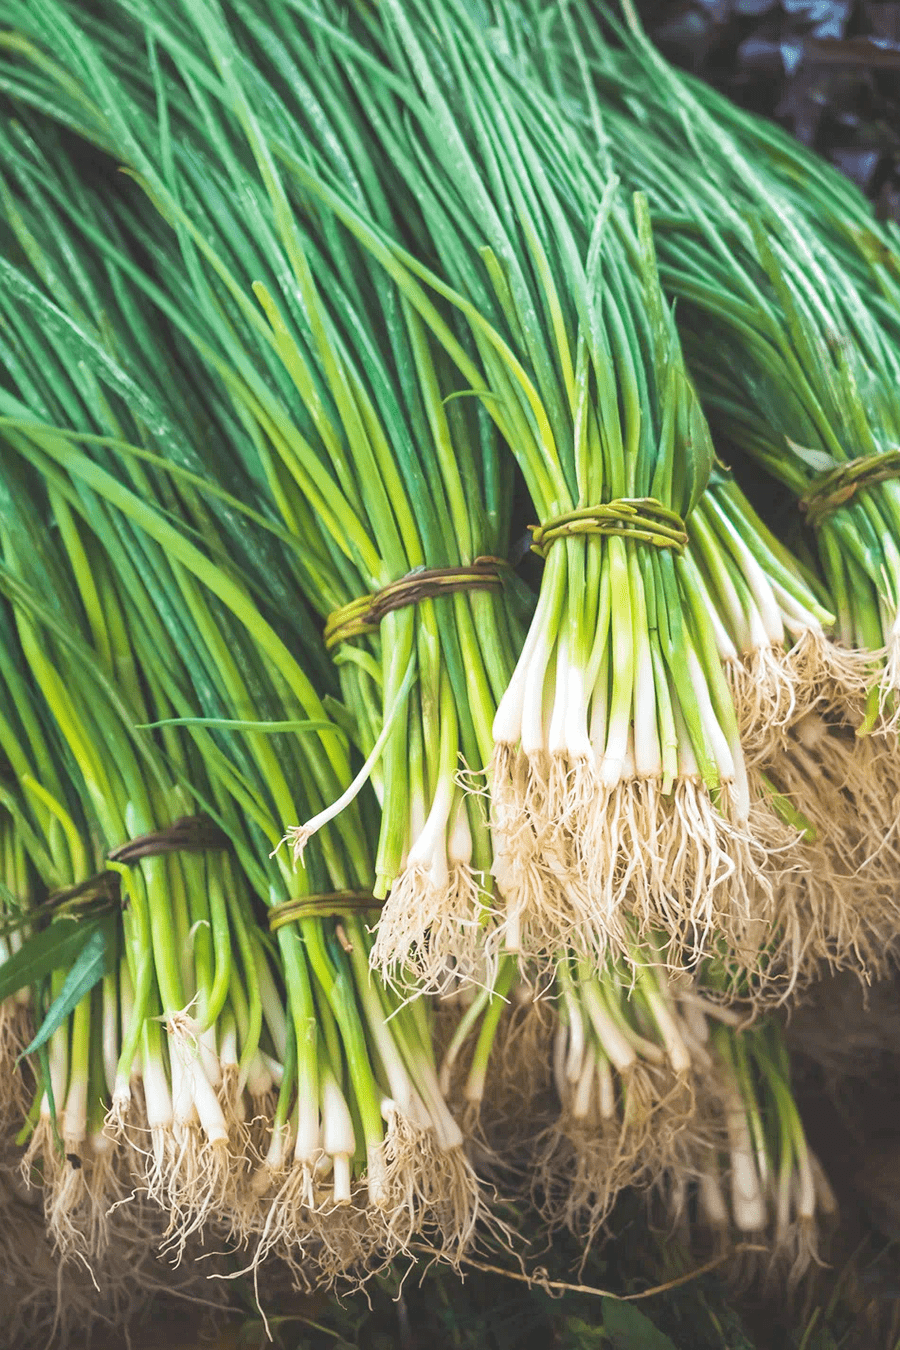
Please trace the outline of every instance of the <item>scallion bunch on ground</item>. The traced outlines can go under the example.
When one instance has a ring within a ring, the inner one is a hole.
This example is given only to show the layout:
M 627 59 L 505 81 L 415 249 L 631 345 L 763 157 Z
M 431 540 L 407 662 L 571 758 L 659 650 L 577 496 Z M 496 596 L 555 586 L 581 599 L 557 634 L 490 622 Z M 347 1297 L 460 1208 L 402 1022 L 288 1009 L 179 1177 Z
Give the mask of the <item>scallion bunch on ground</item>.
M 112 272 L 79 277 L 82 293 L 45 293 L 63 242 L 80 238 L 45 198 L 37 214 L 38 180 L 28 178 L 13 222 L 38 278 L 7 264 L 18 332 L 5 357 L 0 429 L 8 471 L 0 581 L 12 607 L 19 647 L 8 660 L 39 693 L 40 720 L 50 725 L 69 776 L 40 781 L 45 752 L 11 730 L 5 748 L 22 785 L 35 778 L 39 824 L 64 857 L 43 879 L 68 930 L 72 906 L 100 906 L 92 991 L 71 999 L 50 1052 L 50 1093 L 44 1080 L 25 1166 L 38 1166 L 55 1234 L 67 1222 L 88 1257 L 102 1252 L 108 1206 L 135 1189 L 161 1211 L 173 1251 L 204 1229 L 258 1246 L 254 1260 L 275 1248 L 310 1276 L 331 1277 L 387 1259 L 414 1236 L 459 1254 L 469 1241 L 481 1199 L 460 1132 L 440 1095 L 425 1004 L 403 1005 L 369 979 L 365 914 L 373 908 L 374 857 L 367 824 L 356 802 L 315 840 L 303 874 L 277 846 L 286 820 L 313 813 L 352 782 L 346 735 L 328 716 L 306 670 L 327 670 L 324 652 L 296 600 L 288 624 L 301 664 L 269 622 L 282 607 L 231 554 L 207 501 L 260 526 L 259 558 L 278 536 L 253 509 L 220 490 L 204 499 L 201 475 L 177 468 L 176 444 L 190 456 L 194 427 L 178 425 L 167 386 L 137 385 L 134 354 L 119 316 L 140 311 L 139 297 L 128 292 L 128 254 L 103 259 Z M 93 953 L 91 930 L 81 922 L 79 962 Z M 197 833 L 179 823 L 199 810 L 210 819 Z M 53 324 L 66 335 L 54 353 L 45 348 Z M 93 1016 L 105 1027 L 102 1042 L 90 1034 Z M 284 575 L 293 569 L 290 549 L 281 547 Z M 65 985 L 65 959 L 59 955 L 55 981 Z M 83 211 L 104 209 L 85 191 Z M 48 538 L 43 550 L 25 547 L 28 538 Z

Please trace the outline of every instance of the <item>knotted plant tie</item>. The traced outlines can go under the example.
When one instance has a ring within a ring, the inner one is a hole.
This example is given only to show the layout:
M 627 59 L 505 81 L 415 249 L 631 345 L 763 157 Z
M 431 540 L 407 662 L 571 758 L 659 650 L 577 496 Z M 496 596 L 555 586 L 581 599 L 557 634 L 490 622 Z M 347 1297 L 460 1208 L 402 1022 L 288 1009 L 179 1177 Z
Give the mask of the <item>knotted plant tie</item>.
M 418 569 L 389 584 L 374 594 L 362 596 L 332 612 L 327 619 L 324 631 L 325 647 L 329 650 L 349 639 L 376 631 L 386 613 L 426 600 L 464 590 L 499 589 L 503 584 L 503 573 L 509 570 L 509 564 L 503 559 L 492 557 L 478 557 L 473 564 L 442 568 Z
M 110 861 L 131 864 L 145 858 L 177 852 L 193 853 L 226 849 L 231 845 L 228 837 L 213 820 L 203 814 L 180 818 L 167 828 L 139 836 L 112 850 L 108 855 Z
M 799 503 L 811 526 L 818 527 L 826 516 L 851 501 L 857 492 L 879 482 L 900 478 L 900 449 L 895 449 L 882 453 L 856 458 L 818 475 L 812 482 L 809 489 Z
M 138 836 L 110 851 L 107 856 L 110 862 L 132 866 L 142 859 L 180 852 L 194 853 L 224 850 L 230 847 L 228 836 L 206 815 L 179 818 L 168 828 Z M 43 903 L 50 908 L 85 909 L 97 903 L 118 903 L 120 876 L 115 870 L 104 870 L 71 887 L 52 892 Z
M 592 507 L 582 507 L 550 519 L 541 525 L 530 527 L 532 534 L 532 550 L 545 558 L 551 544 L 559 539 L 581 535 L 615 535 L 648 543 L 658 548 L 671 548 L 681 553 L 689 541 L 684 522 L 678 514 L 654 498 L 622 498 Z
M 355 891 L 339 891 L 329 893 L 313 894 L 281 902 L 271 907 L 268 912 L 269 929 L 273 933 L 285 926 L 303 919 L 336 917 L 380 908 L 383 902 L 376 901 L 371 892 Z

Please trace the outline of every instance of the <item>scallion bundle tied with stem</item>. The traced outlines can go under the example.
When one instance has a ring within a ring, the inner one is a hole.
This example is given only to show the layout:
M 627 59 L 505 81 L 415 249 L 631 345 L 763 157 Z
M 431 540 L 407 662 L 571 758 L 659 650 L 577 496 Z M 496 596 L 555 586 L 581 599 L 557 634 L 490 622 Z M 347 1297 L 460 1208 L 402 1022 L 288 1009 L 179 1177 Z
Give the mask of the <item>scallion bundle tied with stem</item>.
M 837 172 L 771 124 L 740 109 L 671 66 L 647 39 L 629 2 L 623 25 L 610 7 L 591 13 L 535 5 L 525 23 L 513 6 L 502 6 L 509 30 L 517 33 L 519 55 L 549 104 L 562 95 L 580 140 L 592 142 L 602 121 L 604 160 L 617 164 L 625 180 L 649 196 L 665 293 L 678 301 L 679 325 L 688 361 L 715 434 L 756 461 L 789 491 L 815 536 L 815 547 L 836 619 L 835 641 L 821 649 L 819 665 L 833 698 L 862 731 L 896 726 L 900 589 L 897 380 L 899 375 L 895 233 L 875 220 L 871 204 Z
M 509 952 L 548 953 L 570 942 L 582 952 L 628 951 L 628 923 L 664 927 L 671 935 L 669 960 L 690 961 L 719 933 L 745 955 L 771 918 L 772 874 L 792 839 L 747 773 L 734 706 L 716 643 L 717 634 L 697 573 L 685 560 L 683 535 L 707 485 L 714 458 L 706 424 L 682 361 L 674 323 L 660 293 L 645 201 L 636 196 L 633 216 L 612 179 L 560 192 L 527 105 L 504 97 L 508 78 L 461 5 L 449 4 L 428 19 L 445 57 L 446 85 L 415 37 L 416 6 L 391 3 L 379 10 L 376 39 L 390 55 L 390 74 L 347 54 L 374 108 L 390 160 L 441 227 L 432 231 L 442 277 L 408 265 L 466 318 L 480 358 L 469 377 L 519 461 L 547 546 L 539 602 L 518 662 L 494 718 L 490 784 L 501 920 L 497 932 Z M 411 167 L 428 158 L 429 183 L 413 178 Z M 459 191 L 478 206 L 477 224 L 460 204 Z M 461 109 L 455 88 L 463 83 L 469 111 Z
M 524 999 L 516 994 L 516 961 L 507 957 L 495 989 L 469 997 L 448 1041 L 441 1073 L 449 1091 L 452 1079 L 484 1146 L 485 1159 L 506 1186 L 520 1184 L 552 1228 L 566 1227 L 589 1244 L 597 1238 L 624 1187 L 646 1191 L 651 1209 L 664 1204 L 669 1221 L 687 1220 L 691 1190 L 697 1190 L 701 1226 L 725 1225 L 720 1237 L 735 1232 L 771 1240 L 778 1261 L 789 1250 L 799 1261 L 815 1249 L 808 1194 L 799 1190 L 815 1172 L 792 1096 L 780 1034 L 774 1025 L 747 1022 L 746 1011 L 723 1002 L 721 973 L 710 967 L 690 976 L 667 977 L 658 964 L 658 949 L 634 942 L 630 962 L 608 963 L 598 971 L 569 953 L 558 962 L 553 978 L 538 974 Z M 765 1123 L 768 1156 L 755 1152 L 761 1122 Z M 522 1093 L 533 1106 L 523 1121 Z M 777 1168 L 777 1197 L 772 1185 L 772 1168 Z M 817 1196 L 827 1195 L 817 1179 Z
M 825 581 L 824 588 L 776 542 L 733 484 L 716 473 L 693 517 L 691 549 L 710 591 L 719 644 L 734 695 L 745 753 L 763 774 L 772 803 L 806 836 L 799 865 L 785 870 L 777 910 L 785 937 L 780 961 L 785 973 L 812 974 L 822 959 L 869 974 L 880 967 L 897 912 L 889 877 L 895 830 L 882 809 L 896 794 L 890 635 L 896 620 L 896 382 L 896 323 L 886 298 L 896 287 L 886 262 L 895 244 L 873 220 L 870 206 L 834 172 L 784 135 L 671 68 L 641 34 L 635 21 L 610 44 L 590 15 L 563 8 L 532 23 L 538 11 L 500 5 L 497 44 L 519 79 L 525 71 L 546 146 L 558 142 L 563 108 L 570 128 L 558 174 L 575 193 L 580 176 L 589 175 L 600 190 L 611 165 L 648 197 L 664 291 L 677 299 L 680 331 L 688 362 L 716 436 L 756 460 L 792 492 L 799 506 L 794 527 L 810 526 Z M 887 744 L 853 747 L 840 725 L 848 720 L 862 733 L 881 726 Z M 816 761 L 828 764 L 825 811 Z
M 353 1267 L 370 1272 L 417 1238 L 455 1262 L 469 1244 L 483 1201 L 462 1137 L 439 1088 L 426 1006 L 406 1007 L 368 976 L 370 938 L 354 896 L 371 892 L 370 797 L 364 794 L 312 843 L 302 875 L 277 847 L 284 821 L 316 814 L 352 782 L 346 735 L 328 716 L 310 672 L 329 672 L 318 638 L 296 599 L 262 586 L 256 566 L 275 545 L 262 513 L 235 499 L 214 475 L 212 460 L 179 474 L 175 449 L 195 457 L 194 426 L 179 403 L 181 368 L 160 357 L 165 379 L 134 378 L 140 362 L 128 338 L 145 301 L 123 239 L 107 238 L 104 259 L 118 287 L 107 289 L 106 274 L 80 279 L 117 342 L 113 359 L 73 293 L 43 294 L 60 239 L 82 243 L 102 206 L 82 188 L 76 223 L 45 208 L 14 219 L 29 238 L 37 279 L 16 268 L 17 317 L 28 365 L 4 364 L 17 394 L 3 390 L 2 427 L 8 491 L 0 497 L 1 588 L 13 606 L 0 697 L 27 706 L 13 680 L 21 666 L 63 768 L 47 778 L 50 757 L 33 726 L 2 722 L 3 748 L 18 775 L 42 783 L 32 810 L 66 865 L 46 883 L 72 900 L 103 863 L 120 877 L 122 948 L 118 964 L 63 1023 L 49 1049 L 53 1099 L 36 1103 L 28 1157 L 31 1178 L 41 1180 L 55 1234 L 90 1259 L 125 1225 L 162 1238 L 176 1257 L 204 1234 L 252 1244 L 254 1265 L 274 1251 L 326 1283 Z M 198 802 L 213 814 L 231 845 L 222 855 L 183 852 L 184 832 L 168 828 Z M 86 1127 L 76 1111 L 87 1102 L 91 1133 L 109 1166 L 102 1177 L 87 1146 L 76 1150 L 87 1166 L 69 1167 L 54 1138 L 53 1101 L 74 1154 Z M 193 390 L 192 412 L 223 428 L 247 452 L 213 381 Z M 71 333 L 80 358 L 44 362 L 48 312 Z M 94 1221 L 130 1195 L 109 1231 Z M 297 560 L 287 541 L 277 565 L 291 577 Z M 101 841 L 101 859 L 83 856 L 82 839 Z M 259 925 L 265 912 L 276 915 L 271 942 Z M 16 165 L 34 191 L 27 154 Z M 60 148 L 45 128 L 48 162 Z M 273 631 L 275 614 L 293 649 Z M 27 846 L 44 863 L 34 832 Z M 59 400 L 62 425 L 48 420 Z

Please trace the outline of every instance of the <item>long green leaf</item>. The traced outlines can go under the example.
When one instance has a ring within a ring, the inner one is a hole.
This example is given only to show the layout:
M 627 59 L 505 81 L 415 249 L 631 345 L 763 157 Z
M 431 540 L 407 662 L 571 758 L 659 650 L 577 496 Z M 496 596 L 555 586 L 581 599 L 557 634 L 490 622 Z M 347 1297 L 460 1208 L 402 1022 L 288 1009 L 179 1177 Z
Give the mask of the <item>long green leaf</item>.
M 200 726 L 224 730 L 260 732 L 265 734 L 298 733 L 327 730 L 339 734 L 343 734 L 343 728 L 329 720 L 250 721 L 233 719 L 193 717 L 178 717 L 164 719 L 148 723 L 136 724 L 135 730 L 146 730 L 169 726 Z
M 96 925 L 84 944 L 80 953 L 72 966 L 59 994 L 52 1004 L 39 1030 L 29 1045 L 23 1052 L 23 1056 L 33 1053 L 46 1043 L 57 1028 L 61 1025 L 82 999 L 108 972 L 114 947 L 114 934 L 112 920 L 106 920 Z

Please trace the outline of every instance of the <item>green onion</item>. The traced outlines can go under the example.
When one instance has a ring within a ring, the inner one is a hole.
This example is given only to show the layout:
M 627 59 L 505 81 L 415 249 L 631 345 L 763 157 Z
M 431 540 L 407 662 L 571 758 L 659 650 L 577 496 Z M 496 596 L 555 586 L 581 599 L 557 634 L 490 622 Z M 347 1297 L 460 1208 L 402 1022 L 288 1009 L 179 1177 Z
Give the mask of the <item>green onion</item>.
M 121 865 L 123 957 L 51 1042 L 51 1074 L 64 1147 L 87 1159 L 77 1198 L 56 1145 L 49 1101 L 40 1109 L 28 1159 L 40 1167 L 51 1228 L 88 1257 L 103 1250 L 109 1204 L 138 1188 L 168 1219 L 167 1245 L 176 1254 L 207 1229 L 254 1245 L 253 1264 L 271 1252 L 302 1252 L 306 1268 L 327 1280 L 360 1263 L 371 1268 L 418 1236 L 456 1261 L 470 1240 L 481 1202 L 460 1131 L 440 1093 L 426 1009 L 403 1005 L 368 977 L 369 936 L 355 909 L 322 919 L 317 908 L 278 929 L 274 945 L 259 930 L 266 908 L 313 893 L 370 891 L 375 865 L 367 826 L 375 803 L 366 793 L 315 839 L 299 877 L 278 845 L 284 821 L 313 814 L 352 779 L 346 743 L 304 669 L 327 671 L 321 648 L 296 598 L 285 613 L 278 590 L 256 601 L 259 572 L 239 568 L 276 547 L 270 534 L 232 551 L 213 511 L 225 503 L 166 470 L 160 451 L 171 445 L 193 454 L 193 426 L 177 419 L 178 370 L 158 386 L 139 386 L 124 313 L 141 314 L 141 293 L 130 289 L 128 255 L 109 248 L 94 283 L 103 306 L 80 314 L 68 294 L 50 299 L 33 279 L 11 267 L 20 340 L 3 361 L 17 392 L 0 395 L 10 490 L 0 506 L 1 585 L 15 616 L 23 666 L 63 757 L 70 791 L 91 825 L 61 827 L 60 787 L 16 748 L 22 772 L 41 784 L 33 809 L 68 850 L 96 835 L 100 857 L 74 856 L 60 884 L 77 885 L 123 843 L 202 809 L 225 831 L 232 854 L 171 855 Z M 72 226 L 42 197 L 43 212 L 18 207 L 40 249 L 42 282 Z M 84 223 L 102 218 L 100 202 L 84 189 L 78 200 Z M 205 410 L 195 391 L 194 413 L 214 425 L 219 394 L 214 384 Z M 279 544 L 275 556 L 287 576 L 297 564 L 291 548 Z M 43 361 L 49 322 L 67 337 Z M 268 609 L 301 657 L 298 661 L 265 617 Z M 95 1020 L 105 1027 L 102 1057 L 93 1053 Z M 149 441 L 149 459 L 130 454 L 128 446 Z M 43 551 L 23 547 L 27 538 L 47 538 Z
M 623 114 L 600 120 L 589 65 L 602 88 L 605 48 L 542 40 L 504 4 L 484 32 L 464 4 L 387 0 L 374 15 L 197 0 L 113 6 L 104 24 L 57 0 L 39 14 L 3 0 L 3 16 L 37 41 L 6 35 L 0 74 L 18 118 L 1 136 L 0 434 L 7 471 L 0 493 L 0 856 L 7 978 L 23 955 L 45 953 L 29 995 L 40 1077 L 30 1110 L 19 1086 L 2 1108 L 22 1129 L 27 1177 L 42 1186 L 48 1228 L 63 1255 L 102 1261 L 113 1243 L 158 1234 L 177 1259 L 202 1240 L 245 1250 L 249 1271 L 274 1254 L 307 1286 L 372 1272 L 414 1243 L 459 1263 L 486 1212 L 478 1177 L 517 1153 L 547 1222 L 594 1238 L 624 1185 L 668 1191 L 676 1214 L 694 1177 L 708 1226 L 770 1237 L 791 1283 L 816 1256 L 815 1221 L 832 1203 L 802 1131 L 776 1026 L 745 1026 L 725 1001 L 788 998 L 822 958 L 877 964 L 893 914 L 893 824 L 878 797 L 883 740 L 852 753 L 830 705 L 861 669 L 830 642 L 826 589 L 772 536 L 716 457 L 664 294 L 672 258 L 658 275 L 647 196 L 621 193 Z M 505 557 L 515 460 L 531 500 L 544 570 L 532 623 Z M 422 997 L 404 1002 L 380 976 L 457 994 L 463 1008 L 437 1065 L 432 1009 Z M 129 175 L 99 189 L 78 178 L 65 153 L 73 132 Z M 423 571 L 468 569 L 490 554 L 490 588 L 415 594 Z M 875 620 L 838 591 L 838 628 Z M 200 812 L 204 825 L 189 848 L 174 822 Z M 714 371 L 703 385 L 718 416 L 723 378 Z M 369 594 L 417 602 L 370 611 Z M 874 868 L 866 844 L 879 831 L 886 850 Z M 174 831 L 179 847 L 159 855 L 151 841 Z M 13 1044 L 28 1035 L 3 1007 Z
M 204 76 L 215 95 L 173 87 L 161 112 L 168 157 L 157 154 L 155 89 L 114 95 L 133 121 L 109 116 L 98 139 L 128 161 L 175 229 L 163 278 L 170 290 L 153 296 L 217 377 L 247 428 L 258 477 L 264 465 L 274 508 L 301 545 L 324 561 L 307 572 L 305 590 L 322 617 L 423 569 L 469 567 L 482 557 L 501 559 L 489 587 L 421 601 L 386 613 L 376 637 L 364 629 L 362 647 L 338 648 L 343 696 L 368 759 L 358 783 L 371 775 L 382 800 L 382 819 L 374 891 L 379 900 L 392 891 L 380 930 L 391 970 L 414 952 L 417 970 L 439 984 L 448 955 L 433 917 L 442 911 L 448 939 L 476 970 L 484 962 L 479 920 L 490 897 L 491 846 L 481 805 L 455 782 L 462 761 L 476 776 L 491 753 L 491 720 L 520 646 L 513 574 L 505 565 L 509 470 L 499 457 L 495 431 L 467 389 L 383 271 L 334 224 L 312 235 L 254 115 L 236 65 L 227 63 L 229 35 L 200 3 L 195 14 L 213 63 Z M 354 796 L 355 786 L 328 802 L 291 836 L 299 857 L 310 837 Z M 188 57 L 160 21 L 159 35 L 192 81 L 199 57 Z M 197 116 L 188 95 L 200 101 L 206 123 L 203 155 L 187 140 Z M 247 238 L 242 212 L 251 211 L 257 240 Z M 369 210 L 388 210 L 377 195 Z
M 900 368 L 895 314 L 896 282 L 890 263 L 897 240 L 874 221 L 870 207 L 832 170 L 788 142 L 783 135 L 677 74 L 649 44 L 630 17 L 625 51 L 606 45 L 598 26 L 579 17 L 577 41 L 559 24 L 551 41 L 539 27 L 546 48 L 536 63 L 557 94 L 562 84 L 571 111 L 590 136 L 599 112 L 608 153 L 629 183 L 647 193 L 654 221 L 663 287 L 678 302 L 679 325 L 689 364 L 715 433 L 762 465 L 806 507 L 815 529 L 818 555 L 838 619 L 839 648 L 828 654 L 835 696 L 866 731 L 896 715 L 898 605 L 900 600 L 896 466 L 891 457 L 899 433 L 894 390 Z

